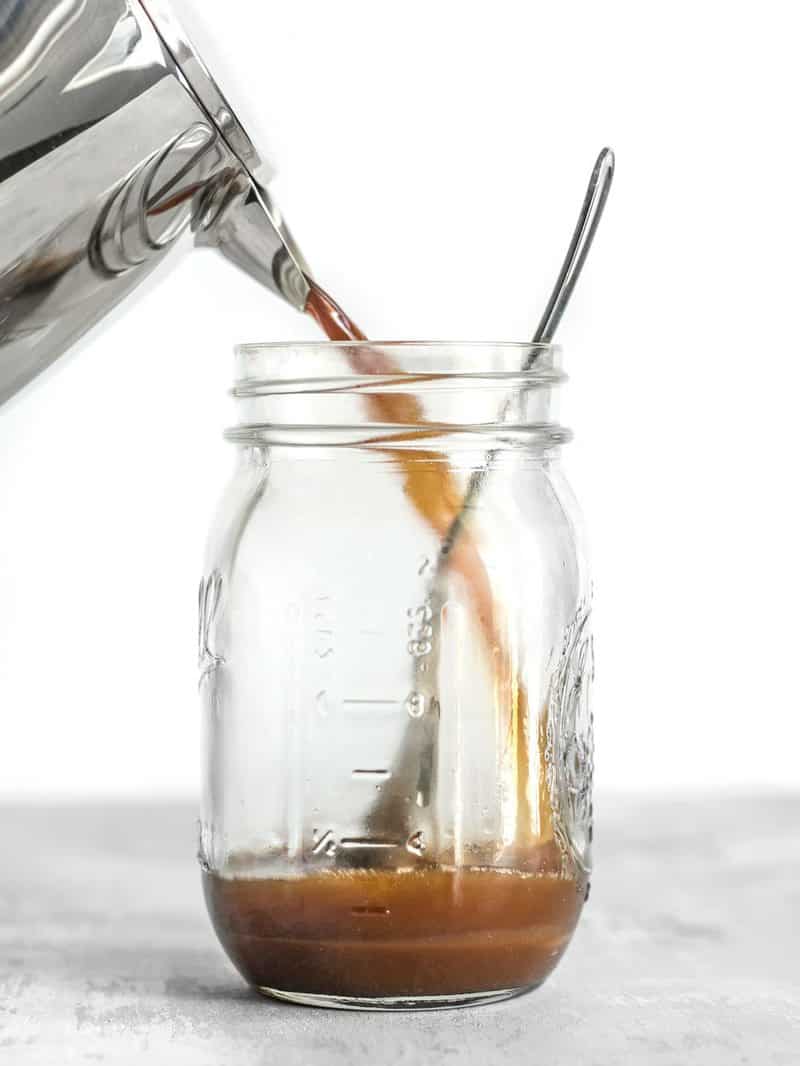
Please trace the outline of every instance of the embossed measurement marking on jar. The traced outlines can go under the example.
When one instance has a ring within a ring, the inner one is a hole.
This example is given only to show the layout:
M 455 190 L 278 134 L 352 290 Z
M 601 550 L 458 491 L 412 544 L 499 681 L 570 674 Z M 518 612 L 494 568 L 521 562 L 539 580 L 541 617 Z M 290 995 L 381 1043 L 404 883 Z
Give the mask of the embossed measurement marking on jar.
M 435 697 L 428 698 L 422 693 L 415 691 L 409 694 L 405 700 L 359 699 L 345 699 L 341 701 L 342 710 L 351 713 L 392 713 L 405 711 L 412 719 L 418 719 L 423 717 L 429 709 L 435 712 L 438 710 L 438 702 Z M 320 713 L 327 714 L 328 708 L 326 701 L 327 693 L 322 692 L 316 697 Z
M 316 721 L 329 719 L 328 729 L 336 726 L 336 713 L 355 716 L 363 723 L 374 717 L 378 721 L 387 716 L 399 714 L 413 720 L 402 729 L 428 730 L 427 719 L 439 717 L 439 702 L 435 693 L 436 631 L 439 620 L 439 609 L 429 593 L 407 607 L 397 621 L 405 624 L 392 639 L 396 655 L 406 653 L 413 661 L 409 688 L 398 698 L 388 698 L 381 679 L 383 673 L 375 668 L 381 661 L 386 649 L 374 647 L 374 639 L 385 636 L 384 620 L 376 616 L 361 616 L 347 643 L 346 666 L 356 649 L 378 679 L 374 689 L 343 695 L 335 682 L 334 639 L 337 634 L 335 602 L 332 596 L 321 593 L 314 598 L 311 614 L 313 637 L 314 666 Z M 312 829 L 311 855 L 323 859 L 334 859 L 343 852 L 403 852 L 420 859 L 430 847 L 423 830 L 410 826 L 410 831 L 401 837 L 360 835 L 342 836 L 330 829 Z M 360 810 L 351 826 L 350 832 L 369 827 L 363 824 L 363 803 L 368 811 L 374 802 L 374 790 L 380 792 L 394 775 L 384 749 L 367 754 L 361 742 L 357 764 L 349 769 L 350 780 L 365 791 L 357 793 Z M 426 579 L 432 565 L 431 559 L 424 555 L 417 563 L 417 577 Z M 429 801 L 428 793 L 417 791 L 416 807 L 426 807 Z M 415 798 L 410 794 L 404 798 L 410 809 Z M 391 674 L 396 674 L 398 662 L 391 663 Z M 315 817 L 320 814 L 320 808 L 314 808 Z M 393 681 L 390 691 L 398 689 Z
M 318 855 L 325 854 L 332 858 L 335 854 L 337 849 L 336 841 L 331 831 L 327 831 L 321 835 L 314 829 L 314 844 L 312 850 L 312 855 Z
M 324 832 L 314 828 L 312 855 L 317 856 L 324 855 L 330 858 L 334 858 L 340 849 L 348 851 L 361 850 L 384 851 L 404 848 L 408 853 L 421 858 L 427 850 L 427 842 L 422 830 L 413 831 L 405 841 L 394 838 L 362 837 L 344 837 L 338 840 L 330 829 Z
M 373 850 L 386 850 L 398 848 L 403 846 L 402 842 L 395 839 L 384 839 L 364 837 L 350 837 L 341 839 L 341 847 L 346 850 L 362 849 Z
M 335 649 L 334 639 L 335 631 L 335 623 L 332 597 L 321 593 L 315 597 L 312 605 L 313 639 L 314 653 L 318 659 L 325 660 L 334 655 Z
M 402 705 L 401 701 L 382 699 L 346 699 L 342 699 L 342 706 L 345 710 L 358 713 L 372 710 L 383 711 L 392 711 L 401 709 Z

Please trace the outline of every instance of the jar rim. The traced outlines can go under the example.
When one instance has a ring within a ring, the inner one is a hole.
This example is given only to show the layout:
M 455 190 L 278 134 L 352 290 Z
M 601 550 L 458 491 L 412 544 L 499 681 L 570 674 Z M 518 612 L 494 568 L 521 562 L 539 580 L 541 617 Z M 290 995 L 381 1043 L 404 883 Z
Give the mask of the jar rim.
M 240 412 L 240 424 L 226 436 L 242 444 L 256 441 L 289 444 L 321 443 L 399 448 L 454 446 L 456 438 L 473 449 L 479 439 L 493 438 L 520 443 L 525 440 L 553 449 L 570 437 L 566 430 L 550 421 L 552 394 L 568 379 L 561 368 L 561 349 L 556 345 L 514 342 L 449 342 L 380 341 L 306 342 L 239 346 L 236 350 L 236 378 L 232 392 Z
M 408 387 L 410 383 L 423 388 L 434 388 L 458 383 L 464 387 L 515 388 L 558 385 L 567 379 L 561 366 L 562 349 L 558 345 L 527 342 L 435 341 L 312 341 L 241 344 L 236 347 L 236 378 L 232 392 L 238 398 L 296 391 L 322 391 L 346 389 L 368 391 Z
M 251 342 L 235 345 L 236 354 L 256 354 L 261 351 L 304 349 L 339 350 L 365 347 L 398 348 L 406 349 L 410 348 L 493 349 L 514 351 L 531 350 L 535 351 L 561 353 L 563 348 L 560 344 L 526 341 L 495 341 L 431 339 L 403 340 L 368 340 L 331 341 L 327 340 Z

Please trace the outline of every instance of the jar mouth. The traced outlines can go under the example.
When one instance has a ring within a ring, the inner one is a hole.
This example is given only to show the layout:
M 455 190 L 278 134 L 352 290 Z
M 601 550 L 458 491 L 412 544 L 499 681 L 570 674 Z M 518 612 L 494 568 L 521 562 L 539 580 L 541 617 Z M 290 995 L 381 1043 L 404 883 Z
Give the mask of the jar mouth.
M 534 350 L 540 351 L 561 352 L 562 346 L 550 343 L 540 343 L 525 341 L 480 341 L 448 340 L 444 339 L 432 340 L 394 339 L 396 340 L 358 340 L 336 341 L 320 340 L 288 342 L 284 341 L 256 342 L 246 342 L 235 346 L 235 353 L 256 353 L 263 351 L 306 349 L 327 349 L 331 350 L 364 347 L 372 347 L 406 349 L 445 349 L 462 352 L 466 349 L 489 350 L 507 350 L 511 352 Z
M 512 393 L 515 388 L 551 387 L 565 382 L 567 377 L 560 367 L 562 349 L 556 345 L 525 342 L 383 341 L 303 342 L 271 342 L 236 346 L 237 377 L 232 392 L 233 397 L 242 398 L 306 392 L 355 391 L 369 393 L 406 390 L 412 385 L 414 392 L 449 387 L 498 389 Z
M 229 440 L 241 443 L 311 444 L 315 442 L 420 448 L 424 441 L 473 441 L 495 435 L 509 444 L 528 442 L 554 448 L 570 439 L 570 433 L 552 421 L 552 395 L 567 378 L 561 367 L 561 349 L 554 345 L 513 342 L 394 341 L 347 341 L 249 344 L 236 347 L 236 379 L 232 392 L 241 416 L 239 426 L 225 434 Z

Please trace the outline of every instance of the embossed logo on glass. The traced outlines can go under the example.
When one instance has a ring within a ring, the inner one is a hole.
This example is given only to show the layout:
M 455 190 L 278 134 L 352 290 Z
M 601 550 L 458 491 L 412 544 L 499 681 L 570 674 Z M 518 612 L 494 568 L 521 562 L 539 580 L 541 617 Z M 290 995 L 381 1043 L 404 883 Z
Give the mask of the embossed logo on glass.
M 573 620 L 565 630 L 557 662 L 550 682 L 546 753 L 548 784 L 553 812 L 556 837 L 565 859 L 574 861 L 584 871 L 589 871 L 592 833 L 593 719 L 591 708 L 591 687 L 594 677 L 594 654 L 591 627 L 591 603 L 587 601 L 581 604 Z
M 200 582 L 199 592 L 198 662 L 200 673 L 200 685 L 225 662 L 224 658 L 216 652 L 216 629 L 222 593 L 223 578 L 219 570 L 214 570 L 209 576 Z

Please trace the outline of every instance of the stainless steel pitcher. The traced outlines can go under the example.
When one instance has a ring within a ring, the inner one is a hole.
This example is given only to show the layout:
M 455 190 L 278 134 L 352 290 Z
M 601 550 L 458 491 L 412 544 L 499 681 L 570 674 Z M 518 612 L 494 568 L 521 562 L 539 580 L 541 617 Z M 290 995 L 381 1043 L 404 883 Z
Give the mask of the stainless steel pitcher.
M 307 267 L 264 186 L 271 174 L 169 7 L 161 0 L 0 0 L 0 406 L 31 381 L 140 283 L 190 227 L 198 244 L 214 246 L 300 310 L 308 296 Z

